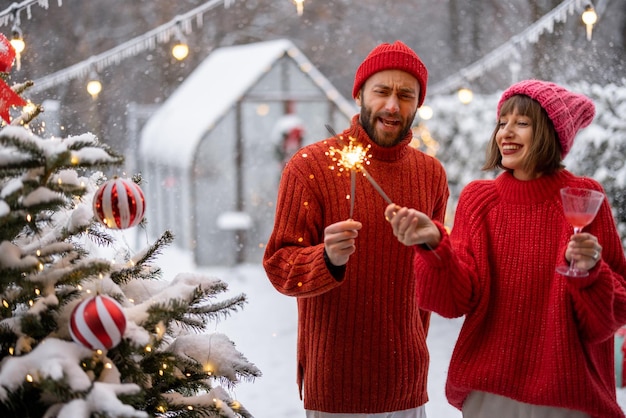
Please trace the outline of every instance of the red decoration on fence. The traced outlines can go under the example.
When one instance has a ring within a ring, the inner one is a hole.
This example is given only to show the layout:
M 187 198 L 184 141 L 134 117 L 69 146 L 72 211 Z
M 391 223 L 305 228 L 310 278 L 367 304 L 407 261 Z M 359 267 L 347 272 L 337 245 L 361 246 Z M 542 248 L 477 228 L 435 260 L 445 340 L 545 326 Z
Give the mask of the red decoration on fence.
M 0 33 L 0 72 L 9 73 L 13 65 L 16 56 L 16 52 L 10 42 L 6 37 L 6 36 Z

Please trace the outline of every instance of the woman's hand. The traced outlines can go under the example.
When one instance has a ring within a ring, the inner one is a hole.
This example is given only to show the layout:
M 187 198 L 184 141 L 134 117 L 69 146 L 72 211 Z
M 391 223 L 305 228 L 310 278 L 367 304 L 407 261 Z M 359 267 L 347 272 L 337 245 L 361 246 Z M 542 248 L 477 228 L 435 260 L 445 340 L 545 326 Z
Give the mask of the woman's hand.
M 574 262 L 577 268 L 586 271 L 592 269 L 598 262 L 601 258 L 602 247 L 598 242 L 597 237 L 589 233 L 585 233 L 581 233 L 572 235 L 565 252 L 565 258 L 569 263 Z
M 394 236 L 398 237 L 398 241 L 408 246 L 420 244 L 425 244 L 432 249 L 436 248 L 441 240 L 441 234 L 438 228 L 427 215 L 414 209 L 410 209 L 405 207 L 400 207 L 394 204 L 389 204 L 385 210 L 385 216 L 391 225 L 393 230 Z

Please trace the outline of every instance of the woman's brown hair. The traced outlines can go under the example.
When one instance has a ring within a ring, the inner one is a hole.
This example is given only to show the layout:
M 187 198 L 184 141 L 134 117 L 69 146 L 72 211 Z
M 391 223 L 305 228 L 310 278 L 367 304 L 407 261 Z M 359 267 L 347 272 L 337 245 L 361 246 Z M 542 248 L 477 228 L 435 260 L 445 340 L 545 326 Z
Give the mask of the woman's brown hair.
M 503 115 L 512 114 L 515 110 L 519 114 L 530 118 L 532 122 L 532 141 L 530 147 L 529 157 L 524 164 L 524 170 L 537 173 L 549 174 L 563 168 L 562 159 L 562 149 L 553 125 L 546 112 L 536 100 L 524 95 L 514 95 L 504 102 L 501 107 L 496 126 L 492 134 L 487 148 L 486 161 L 482 168 L 486 171 L 498 168 L 511 171 L 502 166 L 502 157 L 496 141 L 496 135 L 500 128 L 499 120 Z

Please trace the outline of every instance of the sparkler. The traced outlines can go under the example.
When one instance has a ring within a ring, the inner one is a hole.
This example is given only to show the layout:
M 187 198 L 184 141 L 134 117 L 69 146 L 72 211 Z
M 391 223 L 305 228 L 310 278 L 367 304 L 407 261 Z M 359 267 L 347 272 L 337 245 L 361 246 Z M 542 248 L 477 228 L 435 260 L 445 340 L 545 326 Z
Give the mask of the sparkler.
M 325 125 L 330 134 L 335 137 L 342 148 L 340 149 L 331 146 L 326 154 L 330 156 L 337 165 L 340 171 L 346 170 L 350 170 L 351 181 L 350 194 L 350 214 L 349 219 L 353 218 L 356 175 L 356 171 L 361 171 L 366 178 L 385 201 L 388 205 L 394 203 L 369 173 L 364 166 L 370 163 L 368 159 L 372 155 L 368 154 L 369 146 L 365 148 L 361 145 L 357 143 L 355 138 L 349 137 L 349 143 L 345 144 L 343 138 L 337 135 L 333 128 L 329 125 Z M 428 243 L 423 243 L 429 250 L 434 251 Z M 439 255 L 433 252 L 436 257 L 440 259 Z
M 340 171 L 346 170 L 350 170 L 350 193 L 349 197 L 350 201 L 350 214 L 349 218 L 352 219 L 354 210 L 355 201 L 356 179 L 356 172 L 363 169 L 363 164 L 368 158 L 367 151 L 368 150 L 361 145 L 356 143 L 355 138 L 350 138 L 349 143 L 340 149 L 331 146 L 327 153 L 337 165 Z M 343 145 L 343 140 L 339 137 L 337 137 L 338 141 Z
M 350 170 L 351 181 L 350 198 L 350 219 L 352 219 L 354 209 L 356 181 L 356 172 L 360 171 L 387 203 L 390 204 L 393 202 L 369 173 L 364 166 L 369 164 L 368 158 L 372 155 L 368 155 L 369 145 L 366 149 L 361 145 L 357 143 L 355 138 L 350 137 L 347 145 L 342 137 L 338 136 L 330 126 L 326 125 L 327 130 L 334 136 L 342 147 L 341 149 L 336 148 L 331 146 L 327 153 L 337 164 L 340 168 L 340 171 L 345 170 Z

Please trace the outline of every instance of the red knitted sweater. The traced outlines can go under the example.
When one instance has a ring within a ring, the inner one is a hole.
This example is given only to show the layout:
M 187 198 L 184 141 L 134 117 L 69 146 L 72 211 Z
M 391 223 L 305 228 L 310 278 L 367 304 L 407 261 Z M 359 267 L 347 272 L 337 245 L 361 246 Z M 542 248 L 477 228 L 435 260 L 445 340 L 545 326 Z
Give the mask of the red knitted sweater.
M 446 317 L 466 316 L 449 367 L 446 391 L 450 403 L 460 409 L 470 391 L 476 390 L 494 393 L 527 403 L 583 411 L 596 418 L 625 417 L 617 403 L 614 373 L 614 333 L 626 320 L 626 261 L 609 204 L 606 198 L 594 222 L 584 230 L 596 235 L 603 249 L 601 260 L 586 278 L 569 279 L 554 272 L 556 265 L 564 262 L 564 251 L 573 231 L 565 219 L 558 189 L 567 186 L 603 189 L 595 180 L 575 176 L 566 170 L 530 181 L 519 181 L 506 172 L 494 180 L 474 181 L 461 192 L 451 236 L 440 227 L 444 237 L 436 251 L 441 259 L 416 247 L 415 267 L 418 274 L 418 295 L 420 307 L 437 312 Z
M 298 386 L 304 385 L 304 405 L 306 409 L 337 413 L 378 413 L 418 407 L 427 401 L 426 384 L 428 364 L 426 337 L 429 315 L 418 310 L 416 296 L 416 282 L 413 270 L 412 249 L 399 243 L 384 216 L 385 202 L 363 175 L 357 175 L 355 209 L 353 218 L 363 223 L 356 244 L 356 253 L 351 256 L 342 277 L 335 278 L 326 266 L 323 255 L 323 231 L 326 226 L 348 218 L 350 206 L 346 197 L 350 192 L 350 175 L 329 169 L 335 164 L 325 153 L 330 147 L 341 148 L 334 138 L 302 148 L 285 167 L 279 188 L 275 225 L 264 255 L 264 267 L 274 287 L 283 294 L 298 297 Z M 349 129 L 342 133 L 343 138 L 354 137 L 365 146 L 371 145 L 371 164 L 367 166 L 370 174 L 395 203 L 417 208 L 443 222 L 448 196 L 448 190 L 445 172 L 437 160 L 409 146 L 410 134 L 399 145 L 389 148 L 379 147 L 368 138 L 355 116 Z

